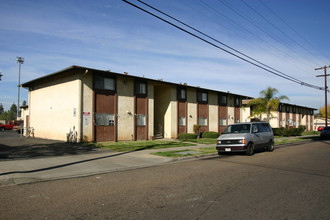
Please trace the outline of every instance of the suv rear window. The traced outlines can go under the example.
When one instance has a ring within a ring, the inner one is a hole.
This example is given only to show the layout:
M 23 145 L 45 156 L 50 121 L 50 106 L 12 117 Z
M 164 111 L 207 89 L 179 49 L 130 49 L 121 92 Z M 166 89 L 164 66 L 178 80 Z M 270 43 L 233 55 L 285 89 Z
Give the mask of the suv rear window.
M 233 125 L 229 125 L 226 129 L 224 133 L 224 134 L 239 133 L 250 133 L 250 124 L 237 124 Z

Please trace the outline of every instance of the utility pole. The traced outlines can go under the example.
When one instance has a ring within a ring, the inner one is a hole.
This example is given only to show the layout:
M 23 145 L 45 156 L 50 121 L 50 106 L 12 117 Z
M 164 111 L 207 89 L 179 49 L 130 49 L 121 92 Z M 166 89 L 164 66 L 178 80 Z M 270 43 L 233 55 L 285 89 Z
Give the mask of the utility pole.
M 24 62 L 24 58 L 22 57 L 17 57 L 16 62 L 19 63 L 19 68 L 18 83 L 18 95 L 17 110 L 17 118 L 16 118 L 18 121 L 19 113 L 19 107 L 20 91 L 20 78 L 21 68 L 21 64 L 25 63 Z
M 330 66 L 326 66 L 326 65 L 323 67 L 317 68 L 314 70 L 319 70 L 324 69 L 324 75 L 318 75 L 315 77 L 324 77 L 325 79 L 325 125 L 327 128 L 328 124 L 327 109 L 327 93 L 328 89 L 327 84 L 327 76 L 329 76 L 330 74 L 327 75 L 327 68 L 330 68 Z

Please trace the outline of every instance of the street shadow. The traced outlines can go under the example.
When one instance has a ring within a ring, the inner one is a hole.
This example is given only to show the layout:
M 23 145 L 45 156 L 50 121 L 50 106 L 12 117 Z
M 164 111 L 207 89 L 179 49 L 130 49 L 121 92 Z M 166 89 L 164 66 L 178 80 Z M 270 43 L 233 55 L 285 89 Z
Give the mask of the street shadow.
M 44 157 L 64 156 L 69 155 L 75 155 L 100 152 L 101 150 L 97 148 L 90 146 L 86 146 L 78 144 L 70 144 L 62 142 L 57 143 L 41 144 L 33 144 L 17 146 L 11 146 L 0 144 L 0 160 L 28 159 L 34 159 Z
M 56 169 L 70 166 L 80 164 L 98 160 L 100 160 L 115 157 L 122 155 L 128 154 L 136 151 L 145 150 L 150 148 L 150 146 L 147 146 L 147 147 L 136 150 L 123 152 L 122 153 L 112 154 L 110 155 L 93 158 L 88 159 L 74 162 L 57 165 L 44 168 L 37 169 L 24 171 L 13 171 L 2 173 L 0 173 L 0 176 L 3 176 L 13 174 L 32 173 L 39 172 Z M 109 152 L 110 154 L 110 151 Z

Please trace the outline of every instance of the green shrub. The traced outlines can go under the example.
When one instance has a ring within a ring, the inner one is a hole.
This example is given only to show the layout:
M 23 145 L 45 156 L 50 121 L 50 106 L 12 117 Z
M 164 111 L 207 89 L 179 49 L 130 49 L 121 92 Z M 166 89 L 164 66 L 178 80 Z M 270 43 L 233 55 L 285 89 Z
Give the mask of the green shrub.
M 195 124 L 194 123 L 193 128 L 195 134 L 199 134 L 201 132 L 199 131 L 201 126 L 197 124 Z
M 289 128 L 291 129 L 280 127 L 282 128 L 273 128 L 274 136 L 283 136 L 287 137 L 292 136 L 301 136 L 305 129 L 305 126 L 299 126 L 299 128 Z
M 202 134 L 202 138 L 218 138 L 219 136 L 218 132 L 209 131 L 207 132 L 203 132 Z
M 302 125 L 299 125 L 301 126 L 297 126 L 299 127 L 297 128 L 301 130 L 301 134 L 306 130 L 306 126 Z
M 191 133 L 182 133 L 178 135 L 178 138 L 181 140 L 193 139 L 197 139 L 197 134 Z
M 273 128 L 274 137 L 275 136 L 284 136 L 285 130 L 286 129 L 282 127 L 280 128 Z

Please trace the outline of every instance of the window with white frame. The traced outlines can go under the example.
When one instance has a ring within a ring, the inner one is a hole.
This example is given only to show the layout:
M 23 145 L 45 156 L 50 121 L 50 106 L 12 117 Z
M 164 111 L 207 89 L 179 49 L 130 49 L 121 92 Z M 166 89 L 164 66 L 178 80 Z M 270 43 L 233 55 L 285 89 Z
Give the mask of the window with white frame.
M 198 124 L 202 126 L 207 126 L 207 118 L 199 117 L 198 120 Z
M 146 116 L 143 114 L 136 114 L 136 126 L 145 126 L 146 124 Z
M 227 124 L 226 118 L 221 118 L 219 122 L 220 126 L 226 126 Z
M 179 116 L 179 126 L 185 126 L 186 124 L 186 118 L 181 116 Z

